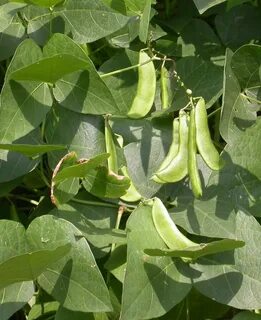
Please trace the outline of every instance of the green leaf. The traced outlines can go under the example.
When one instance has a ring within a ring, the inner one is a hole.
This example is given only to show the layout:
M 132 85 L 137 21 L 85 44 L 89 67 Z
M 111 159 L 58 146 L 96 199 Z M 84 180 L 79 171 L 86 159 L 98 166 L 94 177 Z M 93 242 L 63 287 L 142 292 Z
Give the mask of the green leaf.
M 39 162 L 40 158 L 32 160 L 20 153 L 14 151 L 0 150 L 0 168 L 1 166 L 0 175 L 0 182 L 5 182 L 13 180 L 17 178 L 26 174 L 31 171 L 36 167 Z M 15 141 L 15 143 L 19 144 L 32 145 L 36 145 L 43 142 L 40 139 L 40 133 L 38 129 L 31 132 L 25 136 Z
M 222 72 L 222 67 L 217 66 L 210 62 L 202 60 L 202 58 L 194 57 L 186 57 L 179 60 L 176 65 L 176 70 L 181 79 L 184 83 L 186 87 L 192 90 L 193 96 L 197 97 L 201 96 L 205 98 L 207 108 L 213 105 L 215 101 L 219 98 L 222 92 L 223 77 Z M 188 98 L 184 88 L 180 87 L 175 81 L 173 84 L 173 89 L 175 93 L 173 97 L 172 106 L 173 109 L 177 110 L 184 107 L 188 102 Z
M 201 15 L 203 13 L 210 8 L 223 2 L 227 0 L 193 0 L 197 8 Z
M 24 40 L 18 47 L 6 73 L 6 78 L 1 92 L 0 109 L 0 139 L 1 143 L 10 143 L 19 138 L 24 136 L 34 129 L 38 127 L 43 120 L 52 105 L 53 101 L 49 87 L 45 84 L 41 82 L 16 82 L 12 80 L 9 81 L 9 75 L 16 70 L 21 68 L 29 64 L 33 63 L 41 58 L 41 50 L 32 40 Z
M 0 32 L 4 31 L 5 29 L 9 27 L 9 26 L 12 22 L 14 16 L 16 15 L 17 11 L 18 11 L 26 6 L 25 4 L 17 3 L 7 3 L 0 6 Z
M 138 64 L 139 57 L 138 52 L 131 51 L 126 49 L 125 51 L 117 54 L 113 56 L 101 66 L 100 70 L 102 78 L 109 89 L 113 97 L 117 104 L 118 108 L 120 114 L 127 115 L 130 108 L 133 100 L 135 96 L 137 88 L 138 74 L 137 69 L 132 69 L 116 75 L 109 76 L 105 76 L 106 74 L 114 71 L 120 69 L 127 68 L 133 65 Z
M 241 88 L 245 90 L 252 87 L 256 87 L 257 89 L 261 87 L 260 78 L 259 72 L 261 63 L 261 46 L 255 45 L 244 45 L 235 51 L 231 60 L 231 67 L 238 81 Z
M 114 232 L 116 231 L 111 229 L 115 227 L 118 207 L 113 208 L 105 205 L 107 203 L 101 203 L 89 200 L 86 196 L 84 197 L 85 194 L 81 193 L 81 198 L 74 199 L 68 203 L 60 206 L 49 213 L 70 222 L 82 232 L 82 236 L 86 237 L 91 247 L 93 253 L 96 258 L 101 258 L 109 252 L 111 248 L 110 243 L 126 241 L 126 236 L 125 232 Z M 82 201 L 82 203 L 74 202 L 76 201 Z
M 18 70 L 11 74 L 10 78 L 19 81 L 23 80 L 40 81 L 50 83 L 54 83 L 67 74 L 69 74 L 78 70 L 86 68 L 86 62 L 73 56 L 65 54 L 59 54 L 48 58 L 42 59 L 35 63 Z
M 58 150 L 62 150 L 66 149 L 66 146 L 60 145 L 48 145 L 46 144 L 40 145 L 20 144 L 0 144 L 0 149 L 5 150 L 13 151 L 21 153 L 26 156 L 31 157 L 39 156 L 40 155 L 51 151 Z
M 245 243 L 244 248 L 236 249 L 234 253 L 230 252 L 213 255 L 208 257 L 199 259 L 197 263 L 192 266 L 194 273 L 193 279 L 195 287 L 203 294 L 219 302 L 241 309 L 260 309 L 261 305 L 261 292 L 260 269 L 256 267 L 260 260 L 261 250 L 259 245 L 261 230 L 259 223 L 251 216 L 240 211 L 237 213 L 236 230 L 236 235 L 238 239 L 242 239 Z
M 32 281 L 27 281 L 29 282 L 16 283 L 9 286 L 0 290 L 0 298 L 1 302 L 0 307 L 0 316 L 1 320 L 9 320 L 14 313 L 22 308 L 32 297 L 34 293 L 34 285 Z
M 37 303 L 33 305 L 28 315 L 28 320 L 36 320 L 40 318 L 41 318 L 42 315 L 49 315 L 52 313 L 56 313 L 59 307 L 59 303 L 57 302 L 45 302 L 47 303 L 43 303 L 39 304 Z
M 103 278 L 99 270 L 89 246 L 85 239 L 76 240 L 75 235 L 81 235 L 81 232 L 69 222 L 49 215 L 45 215 L 34 220 L 30 225 L 27 231 L 27 237 L 31 246 L 39 249 L 50 250 L 65 243 L 70 243 L 72 247 L 69 254 L 49 267 L 37 280 L 39 284 L 46 292 L 50 294 L 67 309 L 82 312 L 106 312 L 111 310 L 111 305 L 108 291 Z
M 130 185 L 130 178 L 116 174 L 112 172 L 109 172 L 107 167 L 101 166 L 94 169 L 87 173 L 82 183 L 85 189 L 92 194 L 99 197 L 114 198 L 118 198 L 125 194 Z
M 254 40 L 260 40 L 261 18 L 261 14 L 259 9 L 252 5 L 248 4 L 244 4 L 236 6 L 227 12 L 216 16 L 215 22 L 217 31 L 220 38 L 225 46 L 231 48 L 231 49 L 240 47 L 242 45 L 249 43 Z
M 104 5 L 102 1 L 98 0 L 94 1 L 90 0 L 81 0 L 77 1 L 71 0 L 67 0 L 63 6 L 58 6 L 50 13 L 44 11 L 41 13 L 29 18 L 28 29 L 29 34 L 39 32 L 43 26 L 49 23 L 49 21 L 57 17 L 62 18 L 63 24 L 65 24 L 66 34 L 71 33 L 74 40 L 78 43 L 86 43 L 93 42 L 110 34 L 120 29 L 128 22 L 129 18 L 119 13 Z
M 190 260 L 195 260 L 201 257 L 221 252 L 233 250 L 240 247 L 244 246 L 244 241 L 229 239 L 225 239 L 206 243 L 201 243 L 198 245 L 192 246 L 182 250 L 162 249 L 145 249 L 144 252 L 149 255 L 156 256 L 184 257 L 192 259 Z
M 179 38 L 177 40 L 177 47 L 178 52 L 181 51 L 180 54 L 181 57 L 192 56 L 200 56 L 201 59 L 208 60 L 211 58 L 213 60 L 220 59 L 224 54 L 224 48 L 222 48 L 220 41 L 212 28 L 204 20 L 198 19 L 192 19 L 181 31 Z
M 56 184 L 66 179 L 76 177 L 80 178 L 84 178 L 88 173 L 90 171 L 95 168 L 99 166 L 107 160 L 109 156 L 109 154 L 101 154 L 89 159 L 84 160 L 77 164 L 63 168 L 64 169 L 58 171 L 58 173 L 54 176 L 53 180 Z
M 151 0 L 146 0 L 145 3 L 145 5 L 142 11 L 142 14 L 140 20 L 139 37 L 142 42 L 145 43 L 147 42 L 149 27 L 150 18 L 151 10 Z
M 224 73 L 224 91 L 222 108 L 220 124 L 220 132 L 223 138 L 226 142 L 231 144 L 239 135 L 243 134 L 245 129 L 253 124 L 256 117 L 256 113 L 251 109 L 252 105 L 250 101 L 241 92 L 241 88 L 239 82 L 234 73 L 231 66 L 232 61 L 233 57 L 231 50 L 227 49 L 225 66 Z M 244 77 L 249 75 L 246 69 L 246 72 Z M 252 69 L 250 60 L 250 65 L 246 66 Z
M 77 153 L 79 159 L 89 159 L 95 156 L 106 152 L 105 148 L 104 127 L 104 119 L 101 117 L 89 115 L 83 115 L 70 111 L 58 106 L 56 106 L 49 115 L 46 122 L 46 128 L 45 133 L 47 144 L 56 144 L 67 145 L 69 151 L 73 151 Z M 56 151 L 48 154 L 48 158 L 50 167 L 54 168 L 59 160 L 67 153 L 65 152 Z
M 123 286 L 123 292 L 121 318 L 122 320 L 149 319 L 157 317 L 164 314 L 183 299 L 187 295 L 191 288 L 190 279 L 186 277 L 186 265 L 181 262 L 175 262 L 169 257 L 152 257 L 144 254 L 144 248 L 164 247 L 165 245 L 163 241 L 159 236 L 154 226 L 152 219 L 151 206 L 142 204 L 133 212 L 127 223 L 127 244 L 128 244 L 126 273 Z
M 52 250 L 41 250 L 23 254 L 15 256 L 5 261 L 0 264 L 0 288 L 6 287 L 14 283 L 19 282 L 25 281 L 34 280 L 53 263 L 60 259 L 68 253 L 71 248 L 71 244 L 66 244 L 68 245 L 60 246 Z
M 17 19 L 18 20 L 13 20 L 13 22 L 1 33 L 0 34 L 0 59 L 1 61 L 7 59 L 13 55 L 17 47 L 25 38 L 25 28 L 21 22 Z

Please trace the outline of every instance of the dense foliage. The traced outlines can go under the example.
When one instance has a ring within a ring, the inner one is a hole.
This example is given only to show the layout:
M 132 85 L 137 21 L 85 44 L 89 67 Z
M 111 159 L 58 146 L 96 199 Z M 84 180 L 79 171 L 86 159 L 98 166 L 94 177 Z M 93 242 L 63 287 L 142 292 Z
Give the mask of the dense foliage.
M 189 320 L 219 319 L 250 320 L 261 319 L 261 227 L 261 122 L 260 118 L 261 90 L 261 2 L 257 0 L 56 0 L 0 0 L 0 206 L 0 319 L 41 320 L 91 319 L 100 320 L 184 319 Z

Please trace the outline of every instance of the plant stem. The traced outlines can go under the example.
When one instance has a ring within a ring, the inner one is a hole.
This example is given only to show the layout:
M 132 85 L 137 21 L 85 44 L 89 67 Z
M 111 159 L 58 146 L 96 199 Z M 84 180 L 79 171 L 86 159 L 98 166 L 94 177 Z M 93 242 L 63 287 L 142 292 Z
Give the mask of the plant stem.
M 38 206 L 39 202 L 35 200 L 29 199 L 25 197 L 13 194 L 8 194 L 8 197 L 12 197 L 16 199 L 24 201 L 36 206 Z
M 135 69 L 152 61 L 157 60 L 161 60 L 161 59 L 154 56 L 154 57 L 150 59 L 143 63 L 137 64 L 132 66 L 117 70 L 107 73 L 103 74 L 100 75 L 101 78 L 104 78 L 114 75 L 124 72 L 134 69 Z
M 118 208 L 118 205 L 117 204 L 113 204 L 105 202 L 93 201 L 85 200 L 74 198 L 70 200 L 73 202 L 74 202 L 87 205 L 100 206 L 105 207 Z

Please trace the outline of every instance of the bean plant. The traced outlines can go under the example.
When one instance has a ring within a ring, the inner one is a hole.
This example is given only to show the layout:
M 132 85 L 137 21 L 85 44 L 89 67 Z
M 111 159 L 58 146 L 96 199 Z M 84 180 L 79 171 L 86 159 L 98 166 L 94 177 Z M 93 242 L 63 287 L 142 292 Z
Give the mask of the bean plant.
M 261 90 L 261 1 L 254 0 L 0 0 L 0 232 L 0 320 L 141 320 L 149 319 L 170 320 L 261 320 L 261 227 L 261 122 L 260 118 Z

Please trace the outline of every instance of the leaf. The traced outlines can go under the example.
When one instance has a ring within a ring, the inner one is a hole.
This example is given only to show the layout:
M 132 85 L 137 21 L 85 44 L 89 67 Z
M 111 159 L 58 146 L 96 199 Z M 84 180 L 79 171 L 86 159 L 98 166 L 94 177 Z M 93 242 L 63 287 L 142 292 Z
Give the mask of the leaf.
M 47 144 L 56 144 L 67 145 L 69 152 L 73 151 L 77 153 L 79 159 L 83 158 L 88 159 L 105 152 L 104 123 L 104 119 L 101 117 L 90 115 L 83 115 L 70 111 L 56 105 L 46 120 L 46 128 L 45 133 Z M 48 154 L 48 158 L 50 167 L 54 168 L 59 160 L 67 153 L 65 152 L 56 151 Z
M 126 158 L 128 171 L 130 178 L 133 182 L 137 190 L 143 197 L 148 198 L 152 197 L 161 187 L 161 185 L 154 182 L 151 178 L 153 174 L 159 166 L 164 157 L 164 151 L 162 141 L 158 137 L 152 136 L 148 140 L 144 138 L 141 142 L 128 144 L 124 149 L 124 153 Z
M 75 311 L 86 312 L 106 312 L 111 310 L 111 306 L 108 289 L 100 272 L 88 244 L 84 238 L 76 240 L 74 235 L 81 235 L 81 232 L 69 222 L 49 215 L 45 215 L 34 220 L 30 225 L 27 231 L 27 237 L 31 246 L 39 249 L 50 250 L 65 243 L 70 243 L 72 246 L 70 253 L 65 257 L 50 266 L 37 280 L 41 287 L 56 300 L 62 304 L 64 308 Z
M 49 21 L 57 17 L 62 18 L 63 23 L 65 26 L 65 34 L 71 33 L 74 40 L 78 43 L 86 43 L 93 42 L 106 36 L 120 29 L 128 22 L 129 18 L 115 11 L 104 5 L 102 1 L 98 0 L 94 1 L 90 0 L 80 0 L 76 1 L 72 0 L 68 0 L 63 6 L 58 6 L 50 13 L 43 12 L 34 16 L 30 17 L 28 27 L 29 34 L 39 32 L 43 26 L 49 23 Z
M 3 32 L 6 28 L 10 27 L 9 26 L 12 22 L 13 18 L 19 10 L 25 7 L 27 5 L 20 3 L 7 3 L 0 6 L 0 32 Z
M 261 88 L 260 77 L 259 73 L 261 62 L 261 47 L 257 45 L 244 45 L 235 51 L 231 60 L 231 68 L 237 79 L 241 88 L 246 89 L 251 89 L 249 88 L 254 87 Z
M 39 158 L 34 160 L 30 159 L 22 154 L 12 151 L 0 150 L 0 182 L 7 182 L 13 180 L 30 172 L 36 167 L 39 162 Z M 14 141 L 15 143 L 25 145 L 31 144 L 36 146 L 39 143 L 41 143 L 40 138 L 40 133 L 38 129 L 31 132 L 25 136 L 19 139 Z
M 181 79 L 184 83 L 186 87 L 192 90 L 194 96 L 201 96 L 205 98 L 207 108 L 213 105 L 215 101 L 219 98 L 222 92 L 223 75 L 222 74 L 222 67 L 217 66 L 208 61 L 201 60 L 203 58 L 193 57 L 186 57 L 179 60 L 176 65 L 176 70 Z M 178 110 L 184 107 L 188 102 L 188 98 L 185 92 L 185 89 L 181 87 L 174 82 L 173 85 L 174 94 L 172 103 L 173 109 Z
M 197 263 L 191 266 L 194 270 L 193 282 L 198 291 L 214 300 L 240 309 L 259 309 L 261 305 L 261 294 L 260 269 L 255 267 L 260 263 L 260 256 L 261 252 L 259 244 L 261 232 L 261 228 L 256 219 L 245 213 L 240 211 L 237 213 L 236 230 L 236 235 L 238 239 L 242 239 L 245 243 L 244 248 L 236 249 L 234 253 L 231 252 L 219 254 L 200 259 Z
M 139 56 L 138 53 L 130 50 L 124 50 L 126 51 L 117 54 L 113 56 L 101 66 L 100 70 L 102 78 L 109 89 L 114 99 L 118 106 L 119 114 L 127 115 L 137 90 L 138 73 L 136 69 L 132 69 L 128 71 L 118 74 L 119 75 L 106 76 L 106 73 L 109 73 L 119 69 L 127 68 L 138 63 Z
M 201 15 L 203 13 L 210 8 L 223 2 L 227 0 L 193 0 L 197 8 Z
M 34 280 L 53 263 L 60 259 L 68 253 L 71 248 L 71 244 L 66 244 L 68 245 L 60 246 L 52 250 L 41 250 L 23 254 L 15 256 L 5 261 L 0 264 L 0 288 L 6 287 L 14 283 L 19 282 L 25 281 Z
M 31 157 L 39 156 L 39 155 L 52 151 L 57 150 L 61 150 L 66 149 L 66 146 L 60 145 L 48 145 L 46 144 L 40 145 L 20 144 L 0 144 L 0 149 L 5 150 L 13 151 L 21 153 L 26 156 Z
M 233 250 L 240 247 L 244 246 L 244 241 L 228 239 L 219 240 L 207 243 L 201 243 L 198 245 L 188 247 L 182 250 L 162 249 L 145 249 L 144 252 L 149 255 L 156 256 L 184 257 L 189 258 L 195 260 L 201 257 L 221 252 Z
M 8 320 L 14 313 L 22 308 L 32 297 L 34 293 L 34 285 L 32 281 L 27 281 L 29 282 L 16 283 L 9 286 L 0 290 L 0 298 L 1 302 L 0 309 L 0 316 L 1 320 Z
M 251 104 L 247 98 L 241 92 L 241 88 L 239 83 L 231 67 L 233 56 L 231 50 L 227 49 L 225 66 L 224 73 L 224 91 L 220 124 L 220 132 L 223 138 L 226 142 L 231 144 L 238 136 L 243 133 L 245 129 L 253 124 L 256 117 L 256 113 L 251 110 Z M 252 69 L 251 64 L 249 67 Z M 249 75 L 247 71 L 246 75 Z
M 108 159 L 109 155 L 110 154 L 101 154 L 89 159 L 88 159 L 80 161 L 80 163 L 66 167 L 61 170 L 60 169 L 54 177 L 53 180 L 56 184 L 66 179 L 74 177 L 83 178 L 88 174 L 88 172 L 104 163 L 104 161 Z
M 120 234 L 116 233 L 111 229 L 115 227 L 118 208 L 117 206 L 113 207 L 106 206 L 106 202 L 99 206 L 99 202 L 94 202 L 94 203 L 81 193 L 81 197 L 73 200 L 66 204 L 61 205 L 58 209 L 54 209 L 49 213 L 55 216 L 66 220 L 70 222 L 81 231 L 83 237 L 87 238 L 88 242 L 90 245 L 93 253 L 96 258 L 101 258 L 109 252 L 111 248 L 111 239 L 115 240 L 112 242 L 122 241 L 126 241 L 126 234 Z M 79 203 L 74 201 L 81 201 L 84 203 Z
M 179 38 L 177 39 L 177 43 L 178 51 L 181 51 L 180 54 L 181 57 L 192 56 L 200 56 L 201 59 L 207 60 L 211 59 L 213 60 L 220 59 L 224 54 L 224 50 L 221 45 L 220 41 L 216 35 L 214 31 L 204 20 L 198 19 L 193 19 L 183 27 L 181 31 Z
M 190 279 L 186 277 L 186 266 L 180 262 L 175 262 L 169 257 L 152 257 L 148 256 L 143 252 L 145 248 L 165 247 L 163 240 L 159 236 L 154 226 L 152 219 L 151 206 L 143 204 L 133 211 L 127 223 L 127 244 L 128 244 L 126 273 L 123 286 L 123 292 L 121 318 L 122 320 L 149 319 L 157 317 L 164 314 L 183 299 L 187 295 L 191 288 Z
M 10 143 L 19 138 L 24 136 L 34 129 L 38 127 L 43 120 L 52 105 L 53 101 L 49 88 L 46 84 L 39 82 L 21 82 L 9 81 L 9 75 L 16 70 L 26 65 L 33 63 L 38 60 L 41 55 L 41 50 L 33 41 L 28 39 L 22 42 L 18 47 L 6 73 L 6 78 L 1 92 L 0 109 L 0 143 Z
M 232 9 L 222 14 L 217 15 L 215 21 L 217 31 L 220 38 L 225 46 L 231 48 L 231 49 L 240 47 L 240 46 L 248 43 L 251 41 L 260 39 L 261 19 L 261 15 L 260 11 L 254 6 L 247 4 L 236 6 L 232 8 Z
M 147 42 L 149 26 L 151 10 L 151 0 L 146 0 L 145 3 L 145 5 L 142 11 L 142 14 L 140 19 L 139 36 L 140 40 L 144 43 L 146 43 Z
M 86 68 L 86 62 L 71 55 L 63 54 L 59 54 L 48 58 L 42 59 L 35 63 L 18 70 L 11 74 L 10 78 L 19 81 L 23 80 L 40 81 L 50 83 L 54 83 L 67 74 Z
M 85 189 L 92 194 L 99 197 L 114 198 L 118 198 L 125 194 L 130 185 L 130 179 L 124 176 L 118 175 L 111 171 L 109 172 L 107 167 L 101 166 L 94 169 L 87 173 L 82 183 Z
M 28 320 L 36 320 L 39 318 L 43 315 L 50 315 L 50 313 L 56 313 L 59 307 L 59 303 L 55 301 L 56 302 L 48 302 L 39 304 L 37 303 L 33 305 L 28 315 Z
M 19 20 L 14 19 L 12 23 L 1 33 L 0 34 L 0 59 L 1 61 L 7 59 L 13 55 L 17 47 L 25 38 L 25 28 Z

